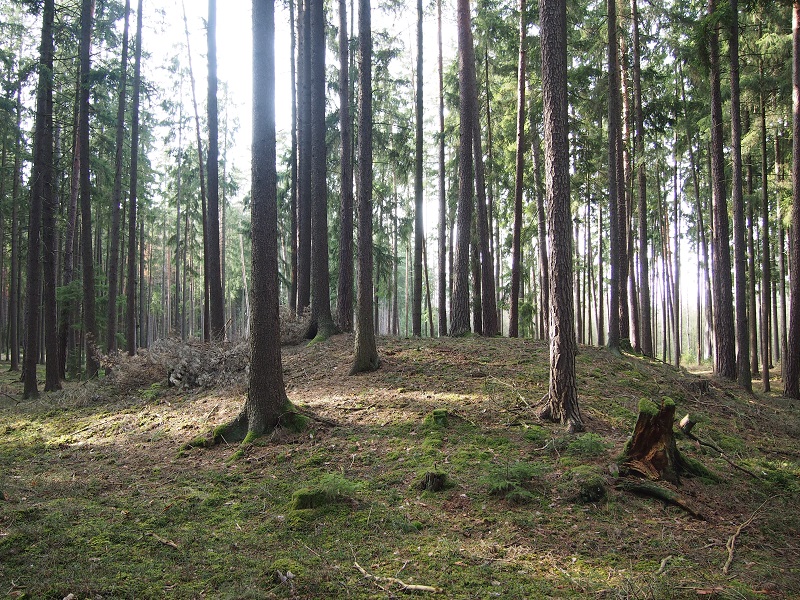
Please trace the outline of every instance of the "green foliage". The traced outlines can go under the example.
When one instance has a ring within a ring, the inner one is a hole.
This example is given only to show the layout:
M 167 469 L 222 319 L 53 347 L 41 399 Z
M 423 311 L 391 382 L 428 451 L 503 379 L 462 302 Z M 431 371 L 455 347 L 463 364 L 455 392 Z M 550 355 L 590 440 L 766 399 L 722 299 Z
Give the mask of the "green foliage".
M 525 462 L 519 462 L 502 466 L 495 466 L 492 471 L 480 480 L 482 484 L 488 488 L 489 494 L 501 497 L 512 503 L 521 504 L 529 503 L 537 499 L 534 493 L 534 479 L 540 477 L 546 471 L 542 465 Z
M 574 438 L 567 446 L 567 452 L 572 455 L 588 457 L 602 455 L 610 446 L 599 434 L 593 433 L 584 433 Z
M 329 473 L 321 476 L 317 484 L 312 487 L 306 487 L 296 490 L 292 495 L 291 508 L 295 510 L 311 509 L 342 501 L 346 498 L 350 498 L 363 488 L 363 484 L 349 480 L 337 473 Z
M 597 502 L 604 499 L 607 494 L 606 482 L 602 473 L 596 466 L 588 465 L 581 465 L 571 469 L 565 473 L 559 486 L 559 491 L 566 500 L 587 503 Z

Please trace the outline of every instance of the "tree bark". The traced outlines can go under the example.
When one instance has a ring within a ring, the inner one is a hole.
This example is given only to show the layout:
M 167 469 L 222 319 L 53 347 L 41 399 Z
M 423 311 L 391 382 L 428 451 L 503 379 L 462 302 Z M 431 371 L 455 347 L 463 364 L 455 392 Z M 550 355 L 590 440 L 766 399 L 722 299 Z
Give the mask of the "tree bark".
M 422 32 L 423 16 L 423 9 L 422 0 L 417 0 L 417 46 L 415 110 L 415 156 L 414 179 L 414 246 L 412 328 L 412 334 L 416 337 L 421 336 L 422 308 L 422 262 L 424 231 L 423 214 L 423 48 L 423 36 Z
M 19 254 L 20 220 L 19 215 L 22 165 L 22 150 L 21 115 L 22 111 L 21 96 L 21 77 L 18 76 L 15 93 L 16 93 L 15 113 L 16 117 L 15 138 L 15 153 L 12 189 L 11 249 L 11 269 L 9 287 L 9 323 L 10 371 L 15 372 L 20 370 L 20 347 L 19 324 L 20 305 L 19 298 L 20 293 L 19 284 L 21 267 Z
M 760 72 L 762 88 L 759 96 L 761 125 L 760 132 L 761 166 L 761 232 L 762 250 L 761 313 L 761 343 L 763 392 L 770 392 L 770 377 L 771 357 L 770 351 L 771 287 L 771 271 L 769 225 L 769 206 L 767 189 L 768 173 L 767 165 L 766 116 L 765 101 L 763 87 L 763 61 L 760 65 Z
M 297 162 L 298 154 L 297 115 L 297 66 L 296 39 L 297 23 L 295 13 L 295 0 L 289 0 L 290 22 L 290 68 L 291 90 L 291 134 L 290 175 L 291 179 L 290 186 L 290 286 L 288 304 L 291 313 L 297 314 L 298 283 L 298 215 L 297 211 L 298 199 L 298 166 Z
M 621 264 L 623 236 L 620 231 L 619 209 L 622 203 L 620 198 L 624 196 L 622 192 L 618 166 L 621 135 L 621 121 L 619 70 L 618 62 L 616 0 L 607 0 L 608 20 L 608 107 L 609 115 L 608 134 L 609 138 L 608 145 L 609 216 L 610 220 L 609 228 L 610 258 L 608 348 L 617 355 L 621 350 L 621 317 Z
M 139 112 L 141 77 L 142 29 L 142 0 L 138 0 L 137 11 L 137 35 L 136 39 L 131 124 L 131 150 L 128 237 L 127 279 L 126 296 L 127 305 L 126 318 L 126 333 L 128 354 L 132 356 L 136 354 L 137 344 L 136 309 L 136 275 L 137 233 L 136 228 L 138 181 L 139 127 Z M 139 281 L 140 288 L 143 283 Z M 139 326 L 143 325 L 140 321 Z
M 715 361 L 717 374 L 728 379 L 736 379 L 736 364 L 730 250 L 730 236 L 724 171 L 722 102 L 720 84 L 719 23 L 715 23 L 710 31 L 709 53 L 711 88 L 711 164 L 713 215 L 713 254 L 714 328 L 716 356 Z M 710 16 L 715 14 L 717 6 L 716 0 L 709 0 L 708 12 Z
M 537 225 L 539 269 L 541 304 L 540 312 L 543 316 L 539 334 L 540 339 L 546 339 L 549 331 L 550 299 L 549 282 L 549 261 L 547 247 L 547 227 L 542 180 L 542 169 L 541 144 L 538 127 L 535 118 L 536 112 L 531 101 L 530 119 L 532 152 L 537 218 Z
M 732 200 L 734 239 L 735 300 L 737 357 L 737 383 L 746 390 L 751 391 L 752 387 L 750 364 L 750 350 L 749 327 L 747 309 L 747 298 L 745 228 L 742 170 L 741 139 L 742 135 L 741 122 L 739 69 L 739 35 L 738 0 L 730 0 L 731 21 L 729 27 L 729 51 L 731 98 L 731 148 L 732 170 Z
M 792 21 L 792 78 L 793 96 L 792 129 L 793 135 L 792 158 L 792 187 L 793 197 L 791 213 L 791 227 L 789 239 L 790 293 L 789 324 L 787 347 L 787 353 L 784 359 L 784 395 L 796 399 L 800 398 L 800 1 L 796 0 L 793 2 Z
M 372 44 L 370 0 L 359 0 L 359 36 L 358 66 L 359 80 L 358 111 L 358 183 L 357 187 L 358 199 L 358 235 L 357 303 L 356 328 L 354 351 L 354 361 L 350 371 L 351 374 L 378 369 L 379 363 L 375 338 L 376 321 L 373 317 L 373 242 L 372 221 L 373 137 L 372 114 Z M 408 277 L 406 277 L 406 291 L 408 291 Z M 406 297 L 406 320 L 408 304 Z
M 353 201 L 352 128 L 350 106 L 349 62 L 349 39 L 347 33 L 347 15 L 346 0 L 339 0 L 339 12 L 340 20 L 339 33 L 339 71 L 340 124 L 341 146 L 340 150 L 341 162 L 340 202 L 341 218 L 339 250 L 339 274 L 337 294 L 337 320 L 339 329 L 347 333 L 353 330 Z
M 90 61 L 91 38 L 94 16 L 94 0 L 82 0 L 81 16 L 80 67 L 81 76 L 80 97 L 81 104 L 78 135 L 81 155 L 80 172 L 81 238 L 83 278 L 83 320 L 86 354 L 86 379 L 93 379 L 97 374 L 99 365 L 96 353 L 97 333 L 95 298 L 94 263 L 92 248 L 92 229 L 90 165 L 88 160 L 90 139 L 89 120 L 91 84 Z
M 571 432 L 583 431 L 583 424 L 579 408 L 575 372 L 575 357 L 576 349 L 571 285 L 572 281 L 572 240 L 570 198 L 567 86 L 567 33 L 566 0 L 541 0 L 540 6 L 545 164 L 549 241 L 551 253 L 550 289 L 551 295 L 550 381 L 547 402 L 541 417 L 567 424 Z
M 297 219 L 298 223 L 297 241 L 298 247 L 298 286 L 297 310 L 300 315 L 311 305 L 311 247 L 312 198 L 311 186 L 312 143 L 311 138 L 311 104 L 310 97 L 311 63 L 310 0 L 300 0 L 298 16 L 298 113 L 297 117 L 298 141 Z
M 457 18 L 459 61 L 459 109 L 460 113 L 459 136 L 459 187 L 457 217 L 457 240 L 455 252 L 455 266 L 451 323 L 450 332 L 451 336 L 460 336 L 470 331 L 469 312 L 469 268 L 470 236 L 474 198 L 474 179 L 472 146 L 473 120 L 478 117 L 473 113 L 470 99 L 474 96 L 473 91 L 476 87 L 474 64 L 474 49 L 472 36 L 469 0 L 457 0 Z
M 633 75 L 634 97 L 634 116 L 635 124 L 634 143 L 637 177 L 637 192 L 639 282 L 639 303 L 640 323 L 639 334 L 641 350 L 645 356 L 653 357 L 651 298 L 649 282 L 649 261 L 647 249 L 648 242 L 647 203 L 647 164 L 645 158 L 644 127 L 644 116 L 642 104 L 641 69 L 641 52 L 639 34 L 639 17 L 637 0 L 631 0 L 631 10 L 633 37 Z
M 518 62 L 516 144 L 516 162 L 514 196 L 514 213 L 512 244 L 511 287 L 509 326 L 509 337 L 519 337 L 519 293 L 521 273 L 521 242 L 522 220 L 524 157 L 525 85 L 526 49 L 525 45 L 526 29 L 526 20 L 525 15 L 526 5 L 525 0 L 519 0 L 519 39 Z
M 442 15 L 441 0 L 437 0 L 438 48 L 439 107 L 439 138 L 438 142 L 439 154 L 439 211 L 438 234 L 438 318 L 439 336 L 447 335 L 447 236 L 446 213 L 447 209 L 446 198 L 445 163 L 444 95 L 443 70 Z
M 115 141 L 115 173 L 111 204 L 110 254 L 108 264 L 108 293 L 106 351 L 111 354 L 117 350 L 117 299 L 119 279 L 120 227 L 120 207 L 122 195 L 122 178 L 124 154 L 123 150 L 125 127 L 125 112 L 126 106 L 130 0 L 126 0 L 124 10 L 124 21 L 122 47 Z M 180 172 L 180 156 L 178 162 Z M 177 211 L 180 213 L 180 203 Z
M 208 49 L 208 86 L 207 105 L 209 142 L 207 162 L 208 178 L 207 232 L 208 234 L 205 260 L 208 264 L 209 311 L 211 340 L 222 341 L 225 337 L 224 303 L 221 276 L 219 197 L 219 170 L 217 76 L 216 41 L 216 0 L 209 0 L 208 5 L 207 35 Z

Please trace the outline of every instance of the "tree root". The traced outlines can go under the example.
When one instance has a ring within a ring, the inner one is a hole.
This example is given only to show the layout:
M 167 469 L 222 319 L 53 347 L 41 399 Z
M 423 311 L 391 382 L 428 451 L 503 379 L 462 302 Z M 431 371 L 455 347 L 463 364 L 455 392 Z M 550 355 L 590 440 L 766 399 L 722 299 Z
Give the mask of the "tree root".
M 678 507 L 685 511 L 693 517 L 700 520 L 707 520 L 704 516 L 689 505 L 677 492 L 648 481 L 620 480 L 615 487 L 619 490 L 655 498 Z
M 727 575 L 733 560 L 735 545 L 736 541 L 742 530 L 751 524 L 758 513 L 771 498 L 768 498 L 753 512 L 749 518 L 738 526 L 733 534 L 729 538 L 726 543 L 726 548 L 728 552 L 728 556 L 723 568 L 723 573 Z

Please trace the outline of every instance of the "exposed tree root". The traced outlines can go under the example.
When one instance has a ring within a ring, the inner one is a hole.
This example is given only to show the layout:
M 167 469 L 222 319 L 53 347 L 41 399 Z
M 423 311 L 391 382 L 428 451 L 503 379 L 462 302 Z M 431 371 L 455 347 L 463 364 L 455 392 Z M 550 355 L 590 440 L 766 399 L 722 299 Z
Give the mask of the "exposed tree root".
M 400 586 L 402 591 L 413 592 L 423 592 L 440 593 L 444 590 L 433 586 L 413 584 L 408 584 L 397 578 L 389 577 L 376 576 L 368 572 L 356 562 L 354 562 L 354 567 L 363 575 L 365 579 L 372 580 L 380 588 L 385 591 L 389 591 L 380 584 L 381 582 Z
M 616 486 L 619 490 L 655 498 L 678 507 L 685 511 L 693 517 L 702 520 L 707 520 L 702 514 L 693 508 L 676 492 L 649 481 L 623 479 L 618 482 Z

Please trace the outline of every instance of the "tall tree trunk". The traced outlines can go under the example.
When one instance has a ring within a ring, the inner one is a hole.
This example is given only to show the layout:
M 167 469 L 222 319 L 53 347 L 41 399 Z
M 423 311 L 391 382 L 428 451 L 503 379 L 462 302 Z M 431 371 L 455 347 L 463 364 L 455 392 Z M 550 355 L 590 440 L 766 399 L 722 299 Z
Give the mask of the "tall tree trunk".
M 543 316 L 539 334 L 541 339 L 546 339 L 549 331 L 550 297 L 549 284 L 549 261 L 547 247 L 547 228 L 542 179 L 542 170 L 541 147 L 538 125 L 535 120 L 536 113 L 531 100 L 530 120 L 534 178 L 537 218 L 537 240 L 539 264 L 539 272 L 541 295 L 541 308 L 540 312 Z
M 439 152 L 439 211 L 438 234 L 438 302 L 439 312 L 438 316 L 439 336 L 447 335 L 447 269 L 446 202 L 445 165 L 444 100 L 442 31 L 442 17 L 441 0 L 437 0 L 438 48 L 439 107 L 439 138 L 438 142 Z
M 526 33 L 525 0 L 519 0 L 519 38 L 518 61 L 517 104 L 516 155 L 516 163 L 514 197 L 514 213 L 512 247 L 511 288 L 509 332 L 509 337 L 519 337 L 519 293 L 521 273 L 521 242 L 522 220 L 524 157 L 525 87 L 526 49 L 525 41 Z
M 312 257 L 311 232 L 312 214 L 311 171 L 312 158 L 310 89 L 312 77 L 311 70 L 311 13 L 310 4 L 313 0 L 300 0 L 298 16 L 298 113 L 297 117 L 298 141 L 297 219 L 298 223 L 297 241 L 298 247 L 298 290 L 297 309 L 299 315 L 311 305 L 311 265 Z
M 422 31 L 423 17 L 423 7 L 422 0 L 417 0 L 417 49 L 415 111 L 415 157 L 414 180 L 414 263 L 412 323 L 412 334 L 418 338 L 421 334 L 422 308 L 422 261 L 424 234 L 423 211 L 423 35 Z
M 642 102 L 641 69 L 641 51 L 639 35 L 639 20 L 637 0 L 631 0 L 631 10 L 633 37 L 633 71 L 635 132 L 634 137 L 634 151 L 636 159 L 637 181 L 638 244 L 639 278 L 639 302 L 640 322 L 639 337 L 642 354 L 650 357 L 654 357 L 652 336 L 651 299 L 649 283 L 649 260 L 647 250 L 648 239 L 647 186 L 644 134 L 644 116 Z
M 373 306 L 373 264 L 372 205 L 373 155 L 372 140 L 373 136 L 372 117 L 372 44 L 370 0 L 359 0 L 359 36 L 358 66 L 359 80 L 358 111 L 358 183 L 357 187 L 358 201 L 358 235 L 357 306 L 354 360 L 350 374 L 378 369 L 379 363 L 375 339 L 375 321 L 372 314 Z M 408 316 L 408 304 L 406 298 L 406 319 Z M 406 277 L 406 293 L 408 281 Z
M 673 326 L 674 364 L 676 368 L 680 367 L 682 349 L 681 342 L 681 306 L 680 283 L 680 204 L 678 190 L 678 172 L 679 158 L 675 156 L 673 187 L 673 257 L 672 280 L 673 312 Z M 677 149 L 677 137 L 676 135 L 675 146 Z
M 757 317 L 758 313 L 756 295 L 755 247 L 754 242 L 754 231 L 756 224 L 754 217 L 754 208 L 755 200 L 753 196 L 753 173 L 752 162 L 748 156 L 747 175 L 747 234 L 748 256 L 748 319 L 750 343 L 750 365 L 751 377 L 759 374 L 758 351 Z M 746 117 L 750 113 L 745 113 Z
M 16 117 L 15 138 L 15 153 L 12 189 L 11 249 L 11 269 L 9 287 L 9 334 L 10 356 L 10 371 L 15 372 L 20 370 L 20 337 L 19 332 L 20 304 L 19 300 L 20 290 L 19 282 L 20 278 L 20 246 L 19 242 L 20 232 L 19 215 L 22 167 L 22 149 L 21 116 L 22 111 L 21 94 L 21 76 L 18 76 L 16 84 L 16 94 L 15 113 Z
M 297 313 L 298 277 L 298 215 L 297 211 L 298 195 L 298 167 L 297 163 L 298 153 L 297 118 L 297 68 L 296 39 L 297 23 L 295 15 L 295 0 L 289 0 L 290 22 L 290 68 L 291 90 L 291 134 L 290 175 L 291 179 L 290 186 L 290 234 L 291 238 L 290 251 L 290 285 L 288 306 L 291 313 Z
M 731 98 L 731 125 L 732 195 L 735 286 L 735 300 L 737 359 L 736 368 L 738 385 L 751 392 L 752 386 L 750 364 L 750 345 L 747 309 L 747 298 L 745 228 L 742 170 L 741 142 L 742 132 L 740 101 L 739 60 L 739 35 L 738 0 L 729 0 L 731 19 L 729 26 L 729 51 Z
M 28 240 L 26 306 L 26 337 L 23 372 L 24 386 L 23 399 L 37 398 L 39 394 L 37 378 L 37 360 L 40 352 L 39 339 L 40 313 L 42 301 L 42 243 L 45 234 L 43 224 L 44 205 L 48 204 L 49 229 L 50 245 L 53 241 L 55 215 L 53 211 L 53 135 L 52 131 L 53 81 L 53 67 L 54 45 L 53 38 L 54 0 L 47 0 L 44 5 L 42 23 L 36 105 L 28 231 Z M 47 358 L 47 373 L 50 384 L 51 369 L 55 375 L 55 389 L 60 388 L 57 367 L 57 348 L 51 348 L 55 353 Z M 45 284 L 52 296 L 52 303 L 48 308 L 55 310 L 55 280 Z M 54 255 L 49 261 L 49 276 L 55 277 Z M 47 326 L 55 329 L 55 313 L 52 320 Z M 45 250 L 55 251 L 52 245 Z M 46 316 L 51 317 L 48 310 Z
M 460 336 L 470 331 L 469 315 L 469 264 L 470 236 L 474 198 L 474 181 L 472 139 L 474 129 L 473 120 L 478 117 L 472 112 L 473 106 L 470 100 L 476 87 L 474 64 L 474 49 L 472 36 L 469 0 L 457 0 L 457 18 L 459 61 L 459 109 L 460 113 L 459 136 L 459 189 L 457 215 L 457 229 L 458 237 L 455 252 L 455 264 L 453 300 L 450 334 L 454 336 Z
M 137 346 L 136 309 L 136 262 L 137 240 L 136 223 L 138 184 L 139 125 L 140 88 L 141 84 L 142 22 L 142 0 L 138 0 L 137 11 L 137 33 L 136 37 L 131 126 L 131 151 L 128 236 L 127 279 L 126 298 L 127 303 L 126 320 L 126 327 L 127 349 L 130 356 L 135 355 Z M 140 287 L 144 283 L 140 281 Z M 140 322 L 140 327 L 144 325 Z
M 117 297 L 119 280 L 120 208 L 122 193 L 122 177 L 124 156 L 123 147 L 124 143 L 127 82 L 130 0 L 125 0 L 121 65 L 118 97 L 115 145 L 115 173 L 111 204 L 110 254 L 108 266 L 108 290 L 106 352 L 113 353 L 117 348 Z M 180 213 L 180 204 L 178 204 L 178 213 Z M 178 161 L 180 172 L 180 155 Z
M 175 258 L 175 311 L 174 320 L 176 331 L 180 333 L 183 331 L 182 326 L 181 294 L 181 223 L 182 183 L 182 172 L 183 150 L 182 145 L 183 123 L 183 104 L 180 100 L 179 107 L 178 133 L 177 171 L 176 194 L 176 202 L 177 206 L 176 215 Z M 183 80 L 181 76 L 181 83 L 180 88 L 182 97 L 183 85 Z M 188 212 L 188 206 L 185 211 Z
M 612 352 L 619 353 L 621 349 L 621 301 L 620 294 L 622 245 L 624 236 L 620 231 L 620 218 L 619 211 L 624 195 L 618 167 L 620 162 L 621 122 L 620 93 L 617 36 L 616 0 L 607 0 L 608 20 L 608 109 L 609 113 L 608 140 L 609 219 L 610 267 L 609 297 L 610 295 L 608 346 Z
M 579 407 L 575 371 L 576 344 L 574 334 L 574 315 L 571 290 L 572 276 L 572 233 L 571 228 L 567 91 L 567 33 L 566 0 L 541 0 L 540 7 L 545 164 L 549 238 L 551 253 L 551 269 L 550 280 L 551 302 L 550 377 L 548 401 L 540 416 L 566 424 L 571 432 L 584 430 Z
M 216 43 L 216 0 L 208 0 L 207 36 L 208 48 L 208 88 L 207 105 L 209 142 L 207 163 L 208 175 L 207 235 L 206 257 L 208 277 L 210 333 L 211 339 L 221 342 L 225 337 L 224 302 L 221 279 L 219 196 L 219 172 L 217 74 Z
M 761 294 L 761 343 L 762 365 L 762 379 L 764 392 L 770 391 L 770 380 L 769 371 L 772 364 L 770 355 L 771 284 L 771 271 L 769 225 L 769 206 L 767 188 L 767 166 L 766 113 L 763 86 L 763 61 L 760 66 L 762 89 L 759 97 L 761 126 L 760 131 L 761 171 L 761 224 L 762 260 L 761 265 L 762 271 Z
M 792 199 L 791 225 L 789 243 L 790 293 L 789 326 L 787 344 L 787 354 L 784 358 L 784 395 L 796 399 L 800 398 L 800 104 L 797 100 L 800 96 L 800 1 L 793 1 L 792 21 L 792 82 L 794 99 L 792 117 L 793 144 L 792 149 Z
M 340 126 L 341 142 L 340 154 L 341 158 L 341 180 L 340 184 L 341 218 L 339 250 L 339 274 L 337 294 L 337 320 L 339 328 L 345 332 L 353 331 L 353 200 L 352 128 L 350 108 L 349 59 L 346 0 L 339 0 L 340 25 L 339 30 L 339 69 Z
M 326 339 L 335 332 L 330 303 L 330 290 L 327 213 L 327 159 L 325 113 L 326 96 L 325 53 L 325 17 L 323 0 L 311 0 L 311 87 L 311 181 L 312 229 L 313 242 L 312 251 L 312 328 L 316 327 L 314 338 L 318 340 Z
M 92 244 L 91 185 L 90 179 L 89 154 L 90 133 L 89 126 L 90 96 L 91 88 L 90 55 L 91 38 L 94 16 L 94 0 L 82 0 L 81 15 L 80 68 L 81 75 L 80 98 L 81 102 L 78 137 L 81 148 L 80 177 L 81 237 L 83 280 L 83 320 L 86 354 L 86 379 L 93 379 L 97 374 L 99 365 L 96 353 L 97 333 L 95 298 L 94 268 Z
M 715 361 L 717 374 L 728 379 L 735 379 L 737 366 L 736 362 L 732 291 L 729 224 L 724 172 L 722 103 L 720 85 L 719 23 L 715 23 L 712 28 L 709 43 L 709 53 L 711 88 L 711 168 L 713 211 L 713 255 L 714 329 L 716 354 Z M 708 14 L 714 16 L 717 8 L 717 0 L 709 0 Z
M 473 216 L 471 227 L 470 263 L 472 279 L 472 315 L 473 331 L 479 335 L 483 335 L 482 304 L 482 296 L 481 265 L 479 243 L 475 216 Z

